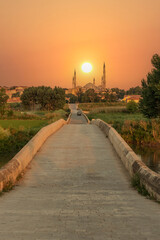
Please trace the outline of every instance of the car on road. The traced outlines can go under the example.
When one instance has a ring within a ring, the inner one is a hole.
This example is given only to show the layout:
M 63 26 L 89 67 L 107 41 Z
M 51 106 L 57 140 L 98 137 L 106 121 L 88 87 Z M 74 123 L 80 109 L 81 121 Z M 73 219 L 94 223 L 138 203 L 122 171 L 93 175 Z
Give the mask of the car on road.
M 82 113 L 81 110 L 78 110 L 77 112 L 77 116 L 81 116 Z

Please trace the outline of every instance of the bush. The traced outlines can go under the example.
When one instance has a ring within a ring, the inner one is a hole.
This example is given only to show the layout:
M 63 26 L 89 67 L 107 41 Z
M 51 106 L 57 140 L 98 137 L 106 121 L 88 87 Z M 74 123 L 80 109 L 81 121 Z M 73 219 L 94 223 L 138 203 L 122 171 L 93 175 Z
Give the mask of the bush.
M 130 113 L 134 113 L 138 111 L 138 105 L 135 101 L 131 100 L 133 101 L 129 101 L 126 106 L 128 112 Z
M 9 129 L 3 129 L 1 126 L 0 129 L 0 139 L 2 139 L 6 138 L 10 136 L 10 132 Z
M 13 110 L 8 110 L 7 113 L 7 117 L 12 117 L 14 114 Z
M 23 107 L 21 103 L 8 103 L 9 108 L 10 108 L 15 111 L 16 109 L 16 111 L 20 111 L 24 108 Z
M 140 194 L 147 197 L 151 197 L 149 193 L 144 185 L 145 184 L 141 184 L 140 177 L 136 174 L 132 177 L 131 182 L 132 187 L 134 187 L 138 192 Z
M 12 128 L 9 132 L 8 128 L 7 130 L 0 128 L 0 137 L 1 135 L 0 142 L 0 154 L 8 154 L 12 153 L 16 154 L 33 136 L 37 133 L 39 129 L 35 129 L 29 130 L 30 129 L 24 130 L 17 130 Z

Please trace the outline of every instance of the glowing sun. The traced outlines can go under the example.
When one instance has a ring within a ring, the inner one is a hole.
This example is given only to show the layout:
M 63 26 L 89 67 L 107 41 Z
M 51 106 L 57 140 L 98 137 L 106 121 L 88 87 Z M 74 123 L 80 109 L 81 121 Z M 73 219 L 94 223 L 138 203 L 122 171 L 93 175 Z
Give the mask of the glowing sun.
M 82 67 L 82 71 L 86 73 L 88 73 L 92 71 L 92 65 L 90 63 L 86 62 L 87 63 L 83 63 Z

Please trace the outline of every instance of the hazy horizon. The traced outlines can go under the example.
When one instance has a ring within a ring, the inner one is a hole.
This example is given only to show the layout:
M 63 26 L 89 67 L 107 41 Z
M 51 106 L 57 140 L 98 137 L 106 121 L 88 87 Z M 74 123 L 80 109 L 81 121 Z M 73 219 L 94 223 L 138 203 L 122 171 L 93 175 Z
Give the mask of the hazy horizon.
M 159 18 L 160 0 L 148 0 L 134 1 L 120 0 L 116 1 L 106 0 L 86 0 L 76 1 L 70 0 L 66 1 L 62 0 L 55 2 L 51 0 L 29 0 L 25 1 L 17 0 L 0 0 L 0 86 L 37 86 L 44 85 L 53 87 L 58 86 L 69 89 L 72 85 L 72 80 L 74 69 L 77 71 L 77 84 L 82 86 L 96 78 L 96 85 L 100 85 L 104 61 L 106 64 L 106 71 L 107 87 L 110 88 L 116 87 L 124 89 L 141 85 L 141 81 L 151 69 L 151 58 L 156 53 L 160 54 L 160 23 Z M 82 63 L 88 61 L 93 65 L 93 71 L 87 75 L 81 71 Z

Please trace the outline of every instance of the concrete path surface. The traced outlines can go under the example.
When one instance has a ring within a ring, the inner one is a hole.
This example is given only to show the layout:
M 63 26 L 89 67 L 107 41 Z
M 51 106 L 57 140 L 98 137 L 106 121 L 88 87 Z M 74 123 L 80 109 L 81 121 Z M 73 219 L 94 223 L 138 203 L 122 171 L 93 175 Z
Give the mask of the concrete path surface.
M 85 124 L 71 124 L 66 125 L 48 139 L 31 163 L 24 177 L 13 190 L 0 197 L 0 240 L 86 240 L 108 240 L 112 239 L 131 240 L 160 240 L 160 205 L 143 197 L 130 187 L 130 182 L 126 172 L 110 143 L 97 126 Z
M 82 115 L 81 116 L 77 116 L 77 105 L 75 104 L 70 104 L 70 107 L 72 114 L 70 122 L 70 124 L 87 124 L 86 118 Z

